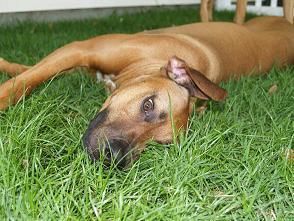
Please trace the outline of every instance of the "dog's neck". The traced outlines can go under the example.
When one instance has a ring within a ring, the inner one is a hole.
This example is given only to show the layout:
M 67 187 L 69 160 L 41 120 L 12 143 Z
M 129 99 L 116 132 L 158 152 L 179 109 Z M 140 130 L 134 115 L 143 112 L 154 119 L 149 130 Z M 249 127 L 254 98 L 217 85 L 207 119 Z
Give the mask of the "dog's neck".
M 129 83 L 140 82 L 147 79 L 151 77 L 156 77 L 162 75 L 162 71 L 161 70 L 164 66 L 166 62 L 167 61 L 161 60 L 146 59 L 142 59 L 129 65 L 125 68 L 117 75 L 116 76 L 114 80 L 117 86 L 117 88 L 123 85 L 124 86 L 128 85 Z

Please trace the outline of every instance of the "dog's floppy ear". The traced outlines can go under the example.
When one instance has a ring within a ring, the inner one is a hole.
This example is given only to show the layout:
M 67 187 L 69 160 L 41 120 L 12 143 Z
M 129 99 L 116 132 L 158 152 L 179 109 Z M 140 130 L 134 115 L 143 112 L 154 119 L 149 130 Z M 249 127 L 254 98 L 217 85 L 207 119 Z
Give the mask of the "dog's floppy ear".
M 179 58 L 175 56 L 171 57 L 165 67 L 168 76 L 178 84 L 188 89 L 191 96 L 206 100 L 211 99 L 216 101 L 220 101 L 225 99 L 227 95 L 226 89 L 225 90 L 209 80 L 202 74 L 198 71 L 189 67 L 186 62 Z

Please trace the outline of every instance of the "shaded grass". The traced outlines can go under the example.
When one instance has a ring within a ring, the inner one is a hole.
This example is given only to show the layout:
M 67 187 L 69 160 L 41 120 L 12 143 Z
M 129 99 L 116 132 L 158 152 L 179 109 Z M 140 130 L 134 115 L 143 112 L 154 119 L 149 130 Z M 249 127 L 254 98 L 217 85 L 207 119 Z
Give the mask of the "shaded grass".
M 180 136 L 180 142 L 166 146 L 151 143 L 138 162 L 129 171 L 106 170 L 98 163 L 91 163 L 82 147 L 81 136 L 89 121 L 101 106 L 106 97 L 103 86 L 95 83 L 81 73 L 60 77 L 40 87 L 26 100 L 0 114 L 0 217 L 4 219 L 31 220 L 89 220 L 98 218 L 104 220 L 272 220 L 276 217 L 280 220 L 294 220 L 293 184 L 293 163 L 285 158 L 285 150 L 293 148 L 294 130 L 294 90 L 293 67 L 283 70 L 273 69 L 268 76 L 244 78 L 237 82 L 233 81 L 224 84 L 230 95 L 225 103 L 210 103 L 207 112 L 202 116 L 192 114 L 188 131 Z M 197 21 L 198 13 L 195 8 L 181 8 L 176 10 L 157 10 L 131 15 L 118 16 L 114 15 L 106 19 L 51 23 L 50 24 L 22 23 L 12 27 L 0 27 L 0 56 L 19 63 L 33 64 L 48 53 L 70 41 L 84 39 L 100 34 L 116 32 L 134 32 L 142 30 Z M 227 13 L 216 13 L 217 18 L 223 20 L 232 20 L 233 14 Z M 270 96 L 267 92 L 273 83 L 278 85 L 278 91 Z M 8 78 L 4 75 L 0 75 L 1 83 Z

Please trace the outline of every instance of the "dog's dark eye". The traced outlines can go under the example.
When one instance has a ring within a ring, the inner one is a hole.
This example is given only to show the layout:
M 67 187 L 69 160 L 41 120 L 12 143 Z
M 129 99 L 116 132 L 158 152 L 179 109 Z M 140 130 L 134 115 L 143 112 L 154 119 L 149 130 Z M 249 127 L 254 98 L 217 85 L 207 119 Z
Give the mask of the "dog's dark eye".
M 149 112 L 153 110 L 154 110 L 154 103 L 152 98 L 150 98 L 146 100 L 143 102 L 143 104 L 142 108 L 145 113 Z

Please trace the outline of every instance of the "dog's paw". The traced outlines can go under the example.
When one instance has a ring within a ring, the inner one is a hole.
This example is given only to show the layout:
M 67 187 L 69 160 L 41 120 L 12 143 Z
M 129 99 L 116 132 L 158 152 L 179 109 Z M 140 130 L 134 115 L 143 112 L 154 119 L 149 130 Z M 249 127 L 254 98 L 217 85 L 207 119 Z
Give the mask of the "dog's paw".
M 2 111 L 8 108 L 8 107 L 10 103 L 10 99 L 9 95 L 2 93 L 0 95 L 0 111 Z M 0 88 L 1 90 L 1 85 Z
M 103 81 L 103 74 L 101 72 L 97 71 L 96 72 L 96 79 L 97 83 L 98 83 Z
M 106 75 L 105 73 L 105 75 L 98 71 L 96 73 L 96 80 L 99 84 L 99 82 L 103 82 L 105 84 L 108 95 L 109 94 L 115 90 L 116 89 L 116 85 L 114 81 L 112 80 L 116 77 L 114 75 L 110 74 L 111 75 Z
M 109 79 L 106 79 L 104 80 L 108 95 L 109 94 L 110 94 L 116 89 L 116 85 L 113 81 Z
M 5 58 L 4 60 L 1 56 L 0 59 L 0 64 L 4 62 L 5 62 Z
M 7 62 L 4 58 L 0 57 L 0 67 L 1 69 L 5 66 L 6 66 Z M 0 70 L 0 71 L 2 71 Z M 2 68 L 1 68 L 2 67 Z
M 21 83 L 21 82 L 14 79 L 10 79 L 0 85 L 0 110 L 4 110 L 8 108 L 10 106 L 16 103 L 26 94 L 30 92 L 31 88 L 22 84 Z

